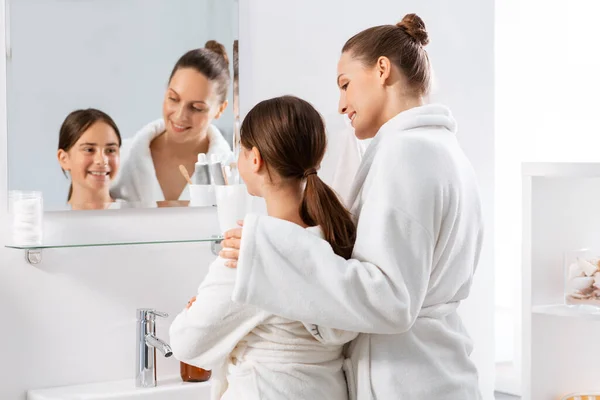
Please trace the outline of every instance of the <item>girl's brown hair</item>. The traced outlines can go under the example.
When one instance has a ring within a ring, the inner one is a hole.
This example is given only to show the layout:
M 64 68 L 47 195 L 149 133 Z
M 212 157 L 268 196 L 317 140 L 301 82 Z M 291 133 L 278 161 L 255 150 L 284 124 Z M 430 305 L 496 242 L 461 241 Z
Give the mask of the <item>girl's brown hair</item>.
M 333 190 L 318 177 L 317 171 L 325 153 L 327 142 L 325 127 L 321 115 L 307 102 L 294 96 L 284 96 L 263 101 L 255 106 L 244 119 L 241 128 L 241 144 L 247 149 L 257 148 L 265 162 L 268 171 L 273 170 L 284 180 L 307 180 L 299 215 L 307 226 L 320 226 L 326 239 L 331 245 L 335 253 L 347 259 L 351 256 L 356 237 L 356 227 L 349 212 L 344 207 Z
M 61 126 L 59 133 L 59 138 L 58 149 L 67 152 L 72 148 L 85 132 L 90 127 L 97 122 L 101 122 L 105 123 L 111 127 L 117 135 L 119 148 L 123 142 L 118 128 L 116 124 L 110 116 L 102 111 L 93 108 L 74 110 L 66 117 Z M 72 195 L 72 183 L 70 186 L 67 200 L 69 201 Z M 66 175 L 65 171 L 62 172 Z
M 407 14 L 397 25 L 385 25 L 369 28 L 357 34 L 348 40 L 342 49 L 342 53 L 349 52 L 356 58 L 360 60 L 367 66 L 373 66 L 381 56 L 385 56 L 404 74 L 410 87 L 415 93 L 423 96 L 428 94 L 431 84 L 431 70 L 428 55 L 424 47 L 430 42 L 424 21 L 417 14 Z
M 210 40 L 206 42 L 205 47 L 191 50 L 184 54 L 176 63 L 170 75 L 169 82 L 177 71 L 182 68 L 191 68 L 204 75 L 208 80 L 217 82 L 217 94 L 220 102 L 225 101 L 229 87 L 230 82 L 229 61 L 225 47 L 220 43 L 214 40 Z

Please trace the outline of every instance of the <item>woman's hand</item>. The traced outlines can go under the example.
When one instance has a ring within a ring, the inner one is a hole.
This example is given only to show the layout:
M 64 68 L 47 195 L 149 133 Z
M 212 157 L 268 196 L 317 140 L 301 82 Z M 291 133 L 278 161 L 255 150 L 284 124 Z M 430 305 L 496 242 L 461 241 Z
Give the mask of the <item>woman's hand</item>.
M 191 298 L 188 302 L 186 306 L 186 309 L 189 309 L 196 300 L 196 296 L 195 296 Z
M 242 228 L 234 228 L 224 233 L 224 239 L 221 244 L 224 249 L 220 251 L 219 256 L 223 258 L 228 260 L 225 265 L 231 268 L 236 268 L 238 262 L 239 256 L 239 252 L 241 245 L 242 232 Z M 238 221 L 238 225 L 243 226 L 243 221 Z

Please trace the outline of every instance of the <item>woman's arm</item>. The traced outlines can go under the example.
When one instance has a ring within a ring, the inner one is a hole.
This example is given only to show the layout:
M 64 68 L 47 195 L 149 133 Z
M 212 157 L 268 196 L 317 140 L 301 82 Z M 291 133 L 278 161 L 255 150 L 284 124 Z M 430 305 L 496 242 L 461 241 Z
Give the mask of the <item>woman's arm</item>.
M 434 240 L 426 229 L 402 210 L 387 203 L 380 198 L 373 196 L 372 200 L 365 202 L 361 210 L 353 259 L 346 260 L 336 255 L 329 244 L 295 224 L 268 217 L 248 216 L 244 222 L 243 237 L 237 269 L 238 273 L 233 299 L 247 304 L 251 304 L 283 317 L 349 331 L 381 334 L 406 332 L 412 326 L 420 311 L 426 295 L 433 261 Z
M 249 332 L 271 315 L 252 306 L 233 302 L 231 298 L 236 276 L 236 272 L 224 266 L 225 260 L 219 258 L 212 263 L 207 275 L 198 290 L 195 301 L 175 318 L 170 328 L 170 343 L 176 358 L 189 364 L 194 365 L 207 369 L 213 369 L 220 365 L 236 346 Z

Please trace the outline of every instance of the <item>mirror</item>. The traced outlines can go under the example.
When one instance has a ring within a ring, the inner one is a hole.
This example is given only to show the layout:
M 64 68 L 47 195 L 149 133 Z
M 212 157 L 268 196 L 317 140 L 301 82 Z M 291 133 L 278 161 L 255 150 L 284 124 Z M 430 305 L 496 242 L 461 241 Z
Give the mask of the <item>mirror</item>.
M 238 100 L 237 62 L 238 0 L 7 0 L 7 104 L 8 126 L 8 190 L 41 191 L 45 210 L 112 209 L 139 207 L 190 206 L 190 190 L 180 166 L 184 168 L 196 183 L 203 183 L 200 174 L 194 174 L 198 153 L 206 153 L 209 162 L 220 161 L 222 167 L 237 160 L 232 149 Z

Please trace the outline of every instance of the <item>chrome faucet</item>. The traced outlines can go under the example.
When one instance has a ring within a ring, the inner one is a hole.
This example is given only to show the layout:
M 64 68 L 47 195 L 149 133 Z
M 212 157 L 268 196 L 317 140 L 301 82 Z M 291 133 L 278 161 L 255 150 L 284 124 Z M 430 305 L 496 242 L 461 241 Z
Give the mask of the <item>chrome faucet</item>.
M 155 321 L 155 316 L 164 317 L 168 317 L 168 314 L 151 309 L 137 309 L 137 319 L 136 323 L 137 327 L 136 344 L 136 387 L 153 387 L 157 385 L 156 374 L 156 348 L 166 357 L 170 357 L 172 353 L 171 347 L 156 336 Z

